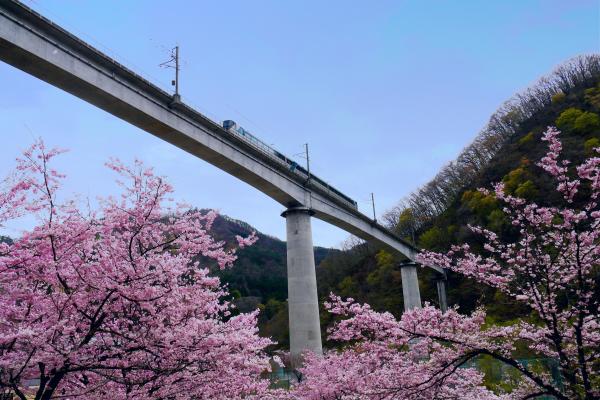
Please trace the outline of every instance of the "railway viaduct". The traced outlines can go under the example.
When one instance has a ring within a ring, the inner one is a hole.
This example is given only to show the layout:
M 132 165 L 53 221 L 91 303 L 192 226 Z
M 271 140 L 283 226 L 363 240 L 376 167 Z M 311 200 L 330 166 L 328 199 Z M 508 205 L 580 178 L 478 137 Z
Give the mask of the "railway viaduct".
M 0 60 L 69 93 L 190 153 L 225 171 L 259 190 L 286 208 L 282 215 L 286 219 L 287 249 L 288 298 L 292 363 L 296 366 L 300 365 L 302 352 L 306 350 L 322 353 L 315 268 L 311 227 L 311 217 L 319 218 L 365 240 L 382 244 L 414 261 L 418 250 L 375 221 L 363 214 L 326 188 L 302 177 L 253 144 L 223 129 L 221 125 L 209 119 L 122 65 L 16 0 L 0 0 Z M 416 263 L 407 263 L 401 271 L 405 309 L 421 306 Z M 441 302 L 445 303 L 444 287 L 438 286 Z M 442 274 L 442 268 L 429 266 Z

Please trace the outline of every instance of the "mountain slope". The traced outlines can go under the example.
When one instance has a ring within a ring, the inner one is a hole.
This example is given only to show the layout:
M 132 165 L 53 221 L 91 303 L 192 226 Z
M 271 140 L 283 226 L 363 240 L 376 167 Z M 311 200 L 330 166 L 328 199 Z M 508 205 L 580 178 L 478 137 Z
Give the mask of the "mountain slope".
M 491 117 L 490 122 L 456 160 L 444 167 L 434 179 L 405 198 L 397 207 L 386 214 L 386 221 L 398 234 L 424 248 L 441 251 L 447 249 L 450 244 L 467 242 L 477 247 L 478 241 L 468 230 L 467 224 L 482 225 L 497 231 L 507 237 L 511 237 L 511 228 L 505 221 L 500 207 L 492 198 L 477 191 L 480 187 L 489 188 L 492 183 L 502 181 L 511 193 L 542 204 L 557 203 L 549 182 L 536 164 L 546 151 L 546 145 L 540 139 L 547 126 L 555 125 L 563 130 L 564 155 L 573 162 L 580 161 L 600 144 L 600 55 L 578 57 L 565 63 L 525 92 L 518 94 L 506 103 Z M 331 255 L 320 264 L 318 271 L 320 296 L 324 296 L 331 291 L 370 303 L 375 309 L 386 310 L 398 315 L 402 312 L 402 292 L 397 259 L 380 249 L 363 244 L 345 253 Z M 499 321 L 507 321 L 525 315 L 529 312 L 497 292 L 452 273 L 449 278 L 449 301 L 467 312 L 482 303 L 488 307 L 490 318 Z M 437 300 L 430 273 L 424 270 L 420 273 L 422 298 L 435 304 Z

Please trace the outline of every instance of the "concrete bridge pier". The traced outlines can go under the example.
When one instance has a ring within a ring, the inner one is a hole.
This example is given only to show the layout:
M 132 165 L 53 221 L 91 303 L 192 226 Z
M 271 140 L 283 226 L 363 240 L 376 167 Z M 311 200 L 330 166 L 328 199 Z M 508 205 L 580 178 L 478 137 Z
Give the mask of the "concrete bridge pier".
M 399 265 L 401 268 L 401 274 L 403 294 L 404 306 L 405 312 L 414 308 L 422 308 L 417 271 L 418 267 L 416 263 L 410 262 Z
M 281 216 L 286 217 L 288 297 L 290 341 L 290 351 L 292 367 L 297 368 L 302 365 L 302 353 L 307 350 L 322 355 L 322 349 L 316 275 L 311 225 L 311 210 L 304 207 L 294 207 L 286 210 Z
M 447 278 L 445 272 L 435 279 L 435 282 L 437 289 L 439 304 L 440 309 L 444 314 L 448 308 L 447 291 L 446 293 Z

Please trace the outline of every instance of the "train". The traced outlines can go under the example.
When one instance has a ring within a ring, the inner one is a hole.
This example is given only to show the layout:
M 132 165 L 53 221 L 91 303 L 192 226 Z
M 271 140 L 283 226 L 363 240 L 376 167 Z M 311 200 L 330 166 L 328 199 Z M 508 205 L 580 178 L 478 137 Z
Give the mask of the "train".
M 255 136 L 232 120 L 223 120 L 222 125 L 223 129 L 229 133 L 235 135 L 243 140 L 275 161 L 285 166 L 290 171 L 306 179 L 308 186 L 312 185 L 324 192 L 335 197 L 346 205 L 355 210 L 358 210 L 357 202 L 344 194 L 313 174 L 308 172 L 305 168 L 276 150 Z

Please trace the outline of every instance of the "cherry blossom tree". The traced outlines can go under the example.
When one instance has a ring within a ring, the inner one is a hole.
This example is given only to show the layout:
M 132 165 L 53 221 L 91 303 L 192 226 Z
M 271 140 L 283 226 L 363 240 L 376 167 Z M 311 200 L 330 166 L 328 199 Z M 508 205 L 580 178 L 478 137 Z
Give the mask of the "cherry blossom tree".
M 306 366 L 301 369 L 302 380 L 293 393 L 296 399 L 357 399 L 413 399 L 417 400 L 448 399 L 486 400 L 500 398 L 482 386 L 483 375 L 472 368 L 459 368 L 451 362 L 462 355 L 463 346 L 449 346 L 437 337 L 438 332 L 450 332 L 454 339 L 465 338 L 478 333 L 483 319 L 483 313 L 478 313 L 469 317 L 462 316 L 452 309 L 445 314 L 430 306 L 406 312 L 399 322 L 392 314 L 375 312 L 369 306 L 355 303 L 352 299 L 344 300 L 333 295 L 326 306 L 333 314 L 346 318 L 336 323 L 330 331 L 330 339 L 348 344 L 341 352 L 331 351 L 321 357 L 311 354 L 306 357 Z
M 97 210 L 79 206 L 77 201 L 60 201 L 59 190 L 63 176 L 50 167 L 51 161 L 60 151 L 48 150 L 40 140 L 19 158 L 15 174 L 5 181 L 0 196 L 0 224 L 24 214 L 35 214 L 39 219 L 37 226 L 14 240 L 12 244 L 0 243 L 0 390 L 14 393 L 20 400 L 65 398 L 102 399 L 221 399 L 261 397 L 268 387 L 268 381 L 259 377 L 270 366 L 264 350 L 272 341 L 258 337 L 257 312 L 231 316 L 231 306 L 224 298 L 228 292 L 195 261 L 199 255 L 214 259 L 222 269 L 228 267 L 236 260 L 235 249 L 213 240 L 209 232 L 216 213 L 203 214 L 172 203 L 169 197 L 172 187 L 138 161 L 132 168 L 114 160 L 106 164 L 120 176 L 121 196 L 101 199 Z M 239 247 L 252 244 L 256 237 L 238 238 Z
M 470 227 L 486 242 L 482 251 L 476 251 L 466 244 L 452 247 L 447 254 L 427 252 L 420 257 L 422 264 L 442 266 L 494 287 L 531 308 L 532 317 L 510 326 L 486 326 L 484 309 L 479 309 L 468 316 L 461 315 L 455 307 L 444 314 L 430 306 L 405 312 L 399 321 L 390 314 L 374 312 L 369 306 L 334 297 L 328 305 L 329 311 L 346 318 L 337 322 L 330 331 L 331 338 L 346 344 L 341 352 L 331 351 L 322 358 L 311 356 L 303 371 L 304 379 L 296 388 L 299 397 L 314 399 L 528 399 L 544 395 L 560 399 L 600 399 L 600 393 L 600 227 L 600 209 L 597 204 L 600 193 L 600 158 L 594 157 L 571 169 L 568 161 L 559 159 L 562 148 L 557 129 L 549 128 L 542 139 L 549 143 L 549 150 L 538 164 L 556 183 L 556 189 L 563 199 L 562 206 L 537 205 L 507 194 L 502 184 L 495 185 L 493 194 L 504 206 L 504 212 L 515 230 L 516 240 L 507 240 L 488 230 L 478 227 Z M 487 356 L 513 370 L 518 377 L 511 393 L 493 393 L 482 387 L 482 375 L 467 365 L 479 356 Z M 539 357 L 556 360 L 563 379 L 562 386 L 557 385 L 545 370 L 528 366 L 514 357 L 517 345 L 526 346 Z
M 519 301 L 526 303 L 535 312 L 535 318 L 505 329 L 504 334 L 510 343 L 520 340 L 539 355 L 557 360 L 564 383 L 564 391 L 556 387 L 544 376 L 530 370 L 510 357 L 490 351 L 490 356 L 519 370 L 529 381 L 534 383 L 539 394 L 548 394 L 559 398 L 600 399 L 600 311 L 600 209 L 597 202 L 600 191 L 600 157 L 591 157 L 575 168 L 569 168 L 570 161 L 560 159 L 562 148 L 558 130 L 549 127 L 542 139 L 548 142 L 549 150 L 538 165 L 556 181 L 556 189 L 563 199 L 562 207 L 542 206 L 506 194 L 502 184 L 495 185 L 494 196 L 505 204 L 504 211 L 519 234 L 517 240 L 508 243 L 503 241 L 494 232 L 478 227 L 470 227 L 473 231 L 482 235 L 485 241 L 484 252 L 478 254 L 472 251 L 468 245 L 456 246 L 447 254 L 428 253 L 423 256 L 423 262 L 435 262 L 495 287 Z M 486 347 L 469 352 L 486 354 Z

